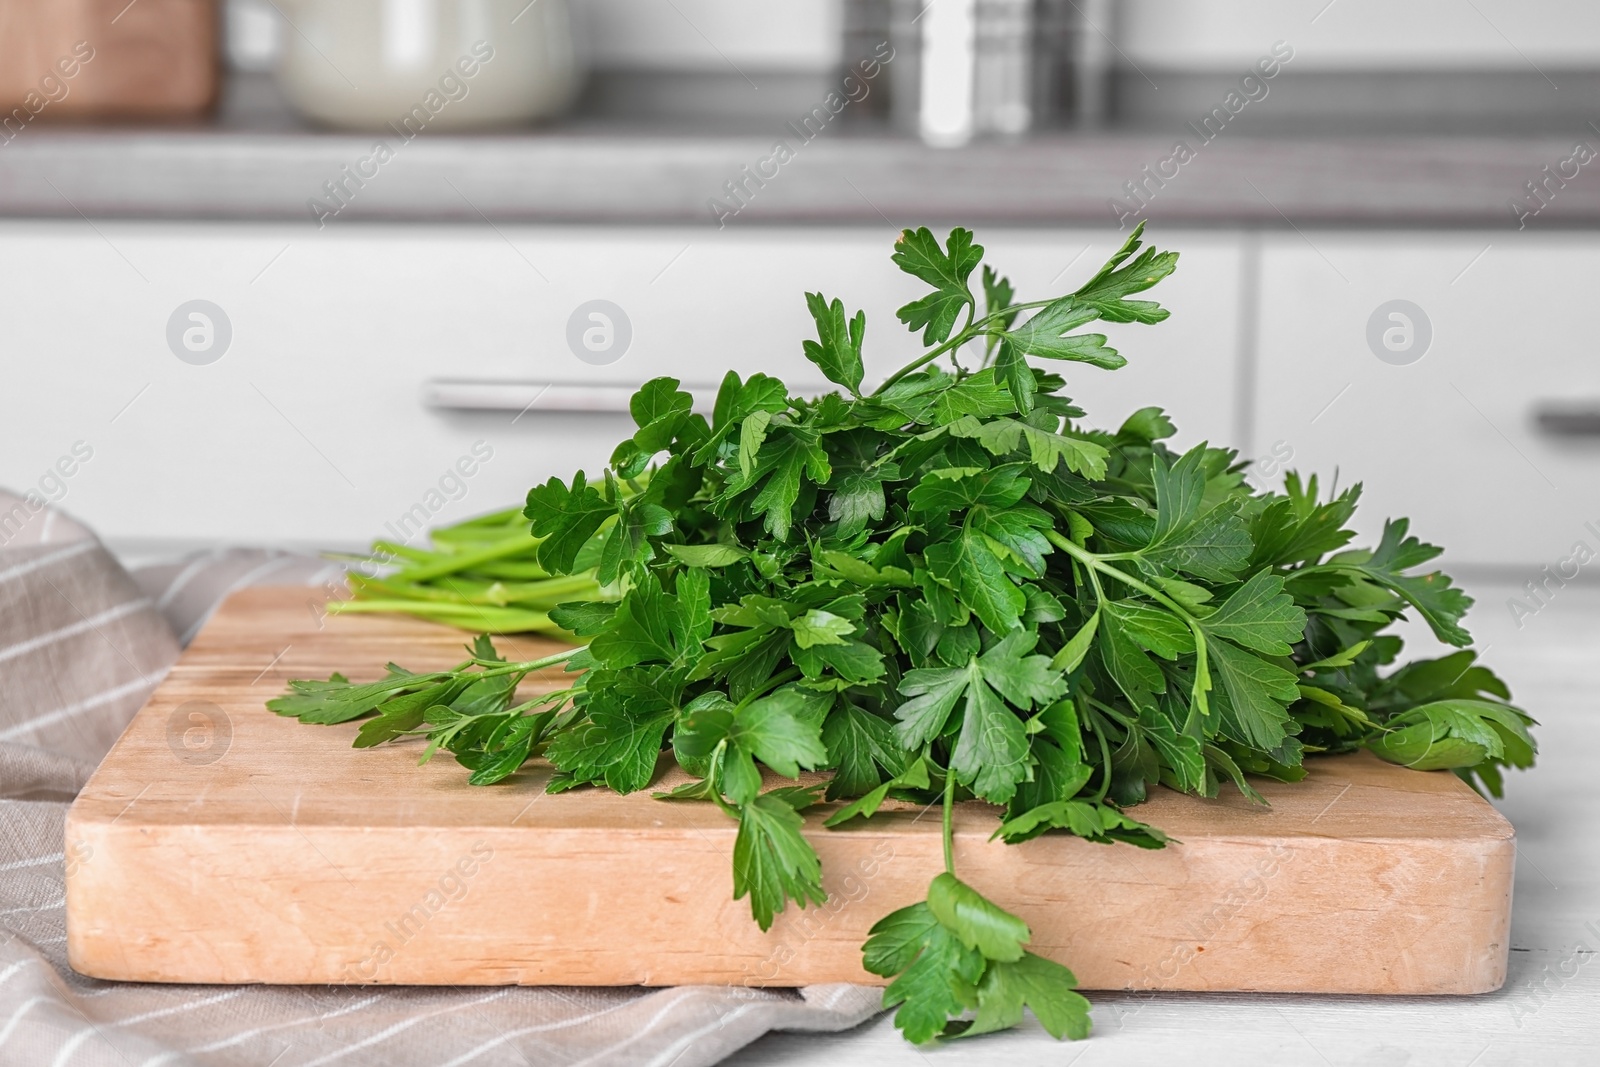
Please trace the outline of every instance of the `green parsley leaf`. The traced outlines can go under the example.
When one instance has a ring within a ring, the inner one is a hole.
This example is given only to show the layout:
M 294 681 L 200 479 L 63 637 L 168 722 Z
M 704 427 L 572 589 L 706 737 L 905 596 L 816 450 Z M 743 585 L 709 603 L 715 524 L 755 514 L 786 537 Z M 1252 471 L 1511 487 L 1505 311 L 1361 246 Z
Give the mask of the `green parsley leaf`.
M 1088 1000 L 1074 991 L 1077 981 L 1072 972 L 1062 965 L 1030 953 L 1025 953 L 1017 961 L 990 963 L 977 988 L 978 1009 L 971 1025 L 960 1036 L 972 1036 L 1011 1028 L 1021 1021 L 1024 1007 L 1031 1008 L 1043 1028 L 1055 1038 L 1083 1039 L 1088 1036 L 1091 1026 Z
M 1151 849 L 1163 847 L 1169 839 L 1160 831 L 1126 816 L 1111 806 L 1090 801 L 1069 799 L 1055 801 L 1035 807 L 1002 823 L 995 834 L 1011 844 L 1031 839 L 1051 829 L 1063 829 L 1086 840 L 1104 843 L 1120 841 Z
M 1387 722 L 1385 731 L 1368 742 L 1367 747 L 1386 760 L 1420 770 L 1465 769 L 1498 760 L 1520 767 L 1531 766 L 1537 748 L 1529 730 L 1534 721 L 1516 708 L 1504 704 L 1476 699 L 1448 699 L 1421 705 Z
M 750 555 L 749 551 L 734 545 L 718 544 L 691 545 L 664 544 L 659 546 L 672 556 L 690 567 L 715 568 L 725 567 L 748 559 Z
M 875 790 L 882 782 L 885 771 L 891 779 L 900 774 L 906 762 L 906 754 L 894 740 L 892 722 L 847 700 L 839 700 L 829 713 L 822 730 L 822 738 L 827 750 L 826 762 L 834 766 L 834 774 L 828 785 L 827 797 L 831 800 L 843 796 L 861 796 Z M 926 771 L 921 785 L 927 786 Z
M 916 749 L 942 735 L 958 701 L 967 700 L 950 763 L 959 781 L 972 787 L 977 794 L 998 803 L 1006 802 L 1027 774 L 1025 733 L 1016 711 L 1052 701 L 1063 693 L 1067 685 L 1059 673 L 1051 670 L 1048 657 L 1029 654 L 1037 641 L 1037 636 L 1017 630 L 960 668 L 927 668 L 908 671 L 898 689 L 908 699 L 896 709 L 896 733 L 905 749 Z
M 1013 306 L 1016 293 L 1009 279 L 999 276 L 991 267 L 984 265 L 982 272 L 982 285 L 985 296 L 985 315 L 996 320 L 989 325 L 991 332 L 985 342 L 991 350 L 999 339 L 997 333 L 1009 329 L 1019 313 Z
M 819 645 L 840 645 L 845 643 L 846 636 L 855 632 L 855 625 L 849 620 L 820 609 L 813 609 L 791 621 L 790 627 L 794 633 L 797 647 L 805 649 Z
M 921 756 L 910 762 L 903 772 L 871 789 L 826 819 L 824 825 L 830 828 L 843 824 L 855 818 L 870 818 L 875 815 L 893 790 L 901 790 L 910 792 L 926 790 L 930 783 L 927 760 Z M 845 765 L 844 756 L 836 756 L 842 770 Z
M 995 905 L 946 871 L 936 876 L 929 888 L 927 900 L 929 910 L 938 922 L 957 936 L 966 947 L 976 949 L 988 960 L 1015 961 L 1023 956 L 1022 945 L 1029 940 L 1029 929 L 1022 920 Z
M 1126 261 L 1141 248 L 1144 225 L 1141 221 L 1119 250 L 1094 277 L 1074 294 L 1075 298 L 1096 311 L 1099 318 L 1109 322 L 1154 324 L 1166 319 L 1169 313 L 1153 301 L 1129 300 L 1127 296 L 1149 289 L 1176 269 L 1178 254 L 1174 252 L 1158 252 L 1152 247 L 1140 252 L 1131 263 Z
M 570 573 L 578 553 L 608 518 L 615 514 L 617 508 L 587 482 L 581 469 L 574 476 L 570 486 L 553 477 L 544 485 L 529 490 L 525 514 L 531 520 L 533 535 L 545 539 L 538 545 L 538 562 L 553 575 Z
M 1307 615 L 1284 590 L 1284 580 L 1265 569 L 1256 573 L 1228 597 L 1218 609 L 1203 619 L 1202 625 L 1207 635 L 1226 639 L 1247 649 L 1273 656 L 1289 656 L 1293 645 L 1302 639 Z
M 759 796 L 742 806 L 733 859 L 734 900 L 750 895 L 752 914 L 763 931 L 769 929 L 776 914 L 784 910 L 789 899 L 803 908 L 809 903 L 822 904 L 827 897 L 820 883 L 821 867 L 815 851 L 802 834 L 803 820 L 797 810 L 795 797 L 777 790 Z
M 1443 550 L 1407 535 L 1409 520 L 1401 519 L 1386 522 L 1380 544 L 1372 553 L 1357 553 L 1342 563 L 1396 593 L 1419 612 L 1441 641 L 1460 647 L 1471 643 L 1470 634 L 1460 625 L 1460 621 L 1472 604 L 1472 599 L 1454 587 L 1448 577 L 1437 572 L 1419 576 L 1410 576 L 1403 573 L 1438 556 Z
M 800 767 L 814 768 L 828 762 L 828 751 L 822 739 L 822 721 L 809 713 L 810 702 L 804 693 L 794 689 L 781 689 L 773 694 L 750 703 L 735 715 L 729 737 L 740 748 L 750 753 L 785 778 L 798 777 Z
M 836 298 L 830 305 L 820 293 L 807 293 L 806 298 L 808 307 L 818 327 L 820 342 L 806 340 L 803 345 L 805 355 L 829 380 L 845 387 L 858 397 L 864 371 L 861 352 L 865 325 L 865 313 L 860 311 L 847 322 L 843 303 Z
M 934 286 L 937 291 L 897 310 L 897 317 L 913 330 L 924 329 L 923 343 L 931 345 L 947 340 L 962 309 L 974 307 L 974 299 L 968 284 L 971 273 L 982 260 L 983 248 L 974 244 L 972 231 L 959 228 L 953 229 L 943 250 L 929 229 L 905 230 L 899 238 L 892 259 L 900 269 Z
M 998 341 L 999 351 L 995 358 L 994 369 L 996 378 L 1009 392 L 1018 412 L 1025 415 L 1034 410 L 1038 389 L 1037 377 L 1032 367 L 1026 361 L 1025 354 L 1010 337 L 1002 334 L 991 334 L 988 341 L 991 347 Z
M 667 534 L 673 529 L 672 515 L 666 508 L 636 499 L 621 504 L 617 511 L 618 518 L 605 538 L 596 574 L 597 580 L 606 585 L 616 582 L 623 573 L 654 559 L 654 548 L 649 539 Z
M 1104 334 L 1071 334 L 1067 332 L 1100 317 L 1099 311 L 1076 296 L 1068 296 L 1047 306 L 1016 328 L 1006 333 L 1005 340 L 1021 355 L 1087 363 L 1106 369 L 1116 369 L 1126 365 L 1126 359 L 1106 344 L 1107 338 Z
M 1104 478 L 1109 452 L 1105 447 L 1092 441 L 1048 431 L 1030 423 L 1014 419 L 1003 418 L 981 423 L 975 418 L 968 416 L 950 425 L 948 432 L 955 436 L 976 438 L 990 453 L 1002 457 L 1008 456 L 1022 447 L 1026 448 L 1029 461 L 1043 473 L 1051 473 L 1064 464 L 1067 469 L 1091 479 Z
M 593 673 L 586 694 L 587 716 L 556 735 L 544 753 L 553 765 L 577 781 L 602 782 L 619 794 L 645 789 L 653 779 L 667 729 L 676 717 L 682 674 L 658 669 L 647 672 L 601 672 L 599 682 Z
M 1291 721 L 1286 707 L 1299 698 L 1296 676 L 1289 671 L 1223 640 L 1209 641 L 1210 665 L 1221 686 L 1212 692 L 1212 700 L 1220 713 L 1225 733 L 1236 740 L 1264 750 L 1275 750 L 1287 737 Z
M 883 1007 L 896 1008 L 895 1025 L 913 1043 L 923 1043 L 943 1033 L 948 1020 L 977 1005 L 977 984 L 986 965 L 981 954 L 965 945 L 935 918 L 927 904 L 919 903 L 890 914 L 873 926 L 864 950 L 864 968 L 885 977 L 898 975 L 884 991 Z

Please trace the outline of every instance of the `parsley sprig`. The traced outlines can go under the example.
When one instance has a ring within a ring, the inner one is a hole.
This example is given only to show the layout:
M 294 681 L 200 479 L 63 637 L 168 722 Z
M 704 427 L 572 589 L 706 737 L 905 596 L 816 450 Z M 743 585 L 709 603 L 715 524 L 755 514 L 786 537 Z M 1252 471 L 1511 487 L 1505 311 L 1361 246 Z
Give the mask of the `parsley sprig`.
M 1143 247 L 1142 226 L 1093 278 L 1063 297 L 1017 303 L 1012 283 L 986 264 L 970 232 L 905 231 L 892 259 L 932 290 L 897 313 L 929 351 L 866 392 L 864 315 L 816 292 L 806 297 L 818 331 L 804 353 L 842 391 L 807 400 L 766 374 L 725 376 L 708 420 L 670 377 L 646 382 L 630 404 L 636 427 L 599 477 L 552 478 L 527 494 L 533 558 L 541 582 L 590 572 L 610 596 L 550 607 L 549 619 L 587 643 L 564 656 L 507 664 L 484 636 L 454 670 L 414 675 L 395 665 L 378 682 L 302 681 L 269 706 L 308 723 L 362 720 L 357 746 L 419 736 L 456 756 L 480 785 L 503 779 L 536 756 L 555 767 L 550 792 L 597 785 L 625 793 L 649 788 L 669 762 L 692 778 L 661 798 L 714 803 L 738 824 L 731 887 L 764 930 L 791 904 L 803 908 L 826 899 L 804 811 L 828 803 L 827 828 L 869 819 L 893 801 L 942 806 L 945 867 L 921 900 L 885 916 L 865 944 L 865 968 L 890 980 L 884 1001 L 913 1042 L 1009 1028 L 1029 1009 L 1057 1037 L 1086 1035 L 1089 1009 L 1067 967 L 1027 951 L 1029 927 L 958 878 L 951 816 L 957 801 L 984 800 L 1000 812 L 995 835 L 1013 844 L 1053 831 L 1159 849 L 1167 838 L 1125 813 L 1158 785 L 1210 798 L 1227 782 L 1259 802 L 1249 777 L 1303 778 L 1305 756 L 1366 749 L 1403 766 L 1452 770 L 1498 796 L 1503 769 L 1533 763 L 1532 721 L 1470 650 L 1461 619 L 1471 602 L 1443 573 L 1418 571 L 1441 551 L 1411 536 L 1405 519 L 1389 522 L 1376 549 L 1349 548 L 1360 486 L 1323 497 L 1316 480 L 1287 476 L 1282 492 L 1253 492 L 1236 452 L 1203 444 L 1174 451 L 1172 423 L 1155 407 L 1135 412 L 1116 431 L 1092 430 L 1044 360 L 1115 370 L 1126 361 L 1090 323 L 1160 323 L 1169 312 L 1142 294 L 1175 270 L 1178 255 Z M 1396 668 L 1402 640 L 1386 630 L 1413 610 L 1457 653 Z M 519 704 L 518 682 L 563 661 L 571 684 Z

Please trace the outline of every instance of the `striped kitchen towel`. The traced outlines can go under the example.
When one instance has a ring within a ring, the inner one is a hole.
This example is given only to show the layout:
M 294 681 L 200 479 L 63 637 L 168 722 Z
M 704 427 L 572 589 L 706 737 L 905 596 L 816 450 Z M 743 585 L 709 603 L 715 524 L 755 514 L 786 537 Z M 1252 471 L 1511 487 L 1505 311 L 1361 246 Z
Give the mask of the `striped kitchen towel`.
M 97 763 L 178 656 L 178 641 L 154 604 L 87 529 L 48 510 L 20 529 L 25 534 L 0 551 L 0 744 L 25 744 L 64 757 Z M 0 517 L 19 507 L 17 498 L 0 493 Z
M 300 585 L 320 587 L 333 592 L 343 588 L 344 566 L 314 557 L 273 549 L 218 548 L 198 551 L 172 561 L 148 563 L 130 571 L 135 582 L 168 623 L 182 645 L 187 646 L 217 606 L 233 591 L 254 585 Z
M 878 1011 L 882 994 L 871 987 L 836 985 L 793 990 L 728 987 L 635 988 L 213 987 L 102 982 L 72 972 L 65 953 L 64 886 L 68 867 L 87 858 L 63 853 L 64 818 L 71 800 L 134 712 L 226 592 L 255 583 L 320 585 L 338 581 L 339 571 L 314 558 L 264 550 L 220 549 L 127 573 L 89 531 L 62 515 L 24 510 L 25 523 L 4 524 L 18 501 L 0 492 L 0 1067 L 247 1067 L 502 1067 L 649 1064 L 684 1067 L 713 1064 L 772 1029 L 835 1031 L 855 1026 Z

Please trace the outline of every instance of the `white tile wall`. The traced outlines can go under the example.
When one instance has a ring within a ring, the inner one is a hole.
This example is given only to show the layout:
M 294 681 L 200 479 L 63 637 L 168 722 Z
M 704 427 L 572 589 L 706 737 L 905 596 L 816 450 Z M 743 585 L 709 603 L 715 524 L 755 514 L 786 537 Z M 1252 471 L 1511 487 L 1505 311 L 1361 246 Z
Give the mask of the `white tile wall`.
M 1126 62 L 1159 68 L 1243 70 L 1279 38 L 1296 47 L 1295 69 L 1529 68 L 1591 66 L 1600 58 L 1600 14 L 1592 0 L 1226 0 L 1117 0 L 1107 17 L 1100 4 L 1081 4 L 1099 28 L 1117 40 L 1112 55 Z M 758 69 L 821 69 L 838 60 L 843 0 L 798 0 L 758 5 L 742 0 L 570 0 L 577 25 L 597 66 L 727 70 L 730 64 Z M 284 27 L 270 0 L 228 0 L 227 46 L 233 64 L 250 69 L 269 69 Z
M 592 62 L 597 66 L 665 70 L 713 70 L 726 72 L 735 67 L 756 70 L 825 69 L 837 61 L 840 52 L 842 0 L 786 0 L 782 4 L 754 5 L 744 0 L 568 0 L 577 34 Z M 284 34 L 291 32 L 274 0 L 227 0 L 225 46 L 232 65 L 245 70 L 271 70 Z M 447 3 L 464 3 L 468 0 L 441 0 Z
M 1520 70 L 1593 66 L 1600 57 L 1600 12 L 1591 0 L 1234 0 L 1122 0 L 1118 5 L 1115 34 L 1124 60 L 1158 68 L 1244 70 L 1276 40 L 1286 40 L 1295 47 L 1294 69 L 1363 69 L 1474 68 Z
M 832 65 L 840 55 L 842 0 L 786 0 L 782 3 L 756 5 L 743 0 L 571 0 L 587 31 L 590 52 L 597 66 L 654 69 L 700 69 L 727 70 L 731 64 L 756 69 L 821 69 Z

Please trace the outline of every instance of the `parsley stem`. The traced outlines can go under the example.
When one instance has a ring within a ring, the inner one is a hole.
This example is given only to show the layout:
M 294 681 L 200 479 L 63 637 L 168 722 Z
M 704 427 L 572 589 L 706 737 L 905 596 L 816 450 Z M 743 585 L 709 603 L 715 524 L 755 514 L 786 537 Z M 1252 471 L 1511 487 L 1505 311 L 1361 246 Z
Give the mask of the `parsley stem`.
M 1043 307 L 1056 301 L 1046 300 L 1011 305 L 982 317 L 975 317 L 975 307 L 969 304 L 969 322 L 963 329 L 948 340 L 894 373 L 869 395 L 874 398 L 893 385 L 946 353 L 959 348 L 969 341 L 983 334 L 990 323 L 1023 310 Z
M 431 558 L 417 566 L 401 569 L 398 576 L 409 582 L 419 582 L 451 574 L 478 564 L 526 554 L 534 542 L 530 535 L 521 533 L 473 550 L 447 554 L 434 554 Z
M 741 811 L 735 806 L 730 804 L 723 795 L 720 784 L 717 779 L 717 773 L 727 748 L 727 738 L 723 738 L 717 744 L 708 762 L 706 780 L 711 797 L 724 813 L 737 820 L 741 818 Z
M 954 876 L 955 872 L 953 858 L 953 809 L 955 785 L 956 780 L 954 769 L 947 767 L 945 773 L 942 820 L 943 852 L 946 871 Z
M 949 340 L 908 364 L 884 381 L 870 396 L 876 397 L 893 385 L 946 353 L 956 349 L 978 335 L 979 331 L 974 331 L 970 325 Z
M 1196 736 L 1200 735 L 1205 704 L 1205 693 L 1210 687 L 1207 639 L 1199 620 L 1173 599 L 1121 570 L 1105 562 L 1104 558 L 1082 548 L 1052 529 L 1043 532 L 1049 541 L 1089 568 L 1092 577 L 1095 571 L 1100 571 L 1147 595 L 1165 607 L 1186 624 L 1195 641 L 1196 665 L 1189 720 L 1184 724 L 1184 732 Z M 1125 553 L 1118 556 L 1136 558 L 1138 553 Z M 1097 593 L 1100 585 L 1096 582 Z
M 1096 606 L 1097 610 L 1104 604 L 1107 599 L 1098 573 L 1095 568 L 1085 566 L 1084 570 L 1096 595 Z
M 488 667 L 474 674 L 474 678 L 492 677 L 515 673 L 527 673 L 567 661 L 579 652 L 583 651 L 588 646 L 580 646 L 549 656 L 529 661 L 499 664 L 493 667 Z M 474 662 L 481 664 L 494 661 L 474 660 Z
M 1131 716 L 1119 711 L 1112 706 L 1089 696 L 1087 702 L 1102 713 L 1109 716 L 1125 727 L 1133 726 L 1137 720 L 1137 715 Z
M 1101 556 L 1080 547 L 1054 530 L 1045 530 L 1045 536 L 1049 541 L 1089 568 L 1113 578 L 1145 594 L 1160 603 L 1193 628 L 1197 621 L 1182 605 L 1144 582 L 1105 562 L 1111 556 Z M 1114 558 L 1136 558 L 1136 553 L 1123 553 Z M 1097 592 L 1100 584 L 1095 581 Z
M 1112 775 L 1112 763 L 1109 742 L 1105 729 L 1105 724 L 1099 720 L 1098 710 L 1086 703 L 1085 710 L 1090 713 L 1085 717 L 1091 724 L 1092 731 L 1096 736 L 1102 756 L 1101 766 L 1103 771 L 1102 780 L 1094 798 L 1095 804 L 1102 802 L 1109 791 Z
M 1157 592 L 1147 585 L 1106 562 L 1105 557 L 1081 547 L 1054 529 L 1046 529 L 1043 534 L 1051 543 L 1088 568 L 1116 579 L 1157 599 L 1181 612 L 1182 609 L 1173 604 L 1163 595 Z
M 736 715 L 752 702 L 784 684 L 800 677 L 801 673 L 798 668 L 790 667 L 768 679 L 764 684 L 748 693 L 735 707 Z
M 574 695 L 579 690 L 570 688 L 539 695 L 533 699 L 507 709 L 507 714 L 521 714 L 545 704 L 557 705 L 552 711 L 559 710 L 559 705 L 564 703 Z

